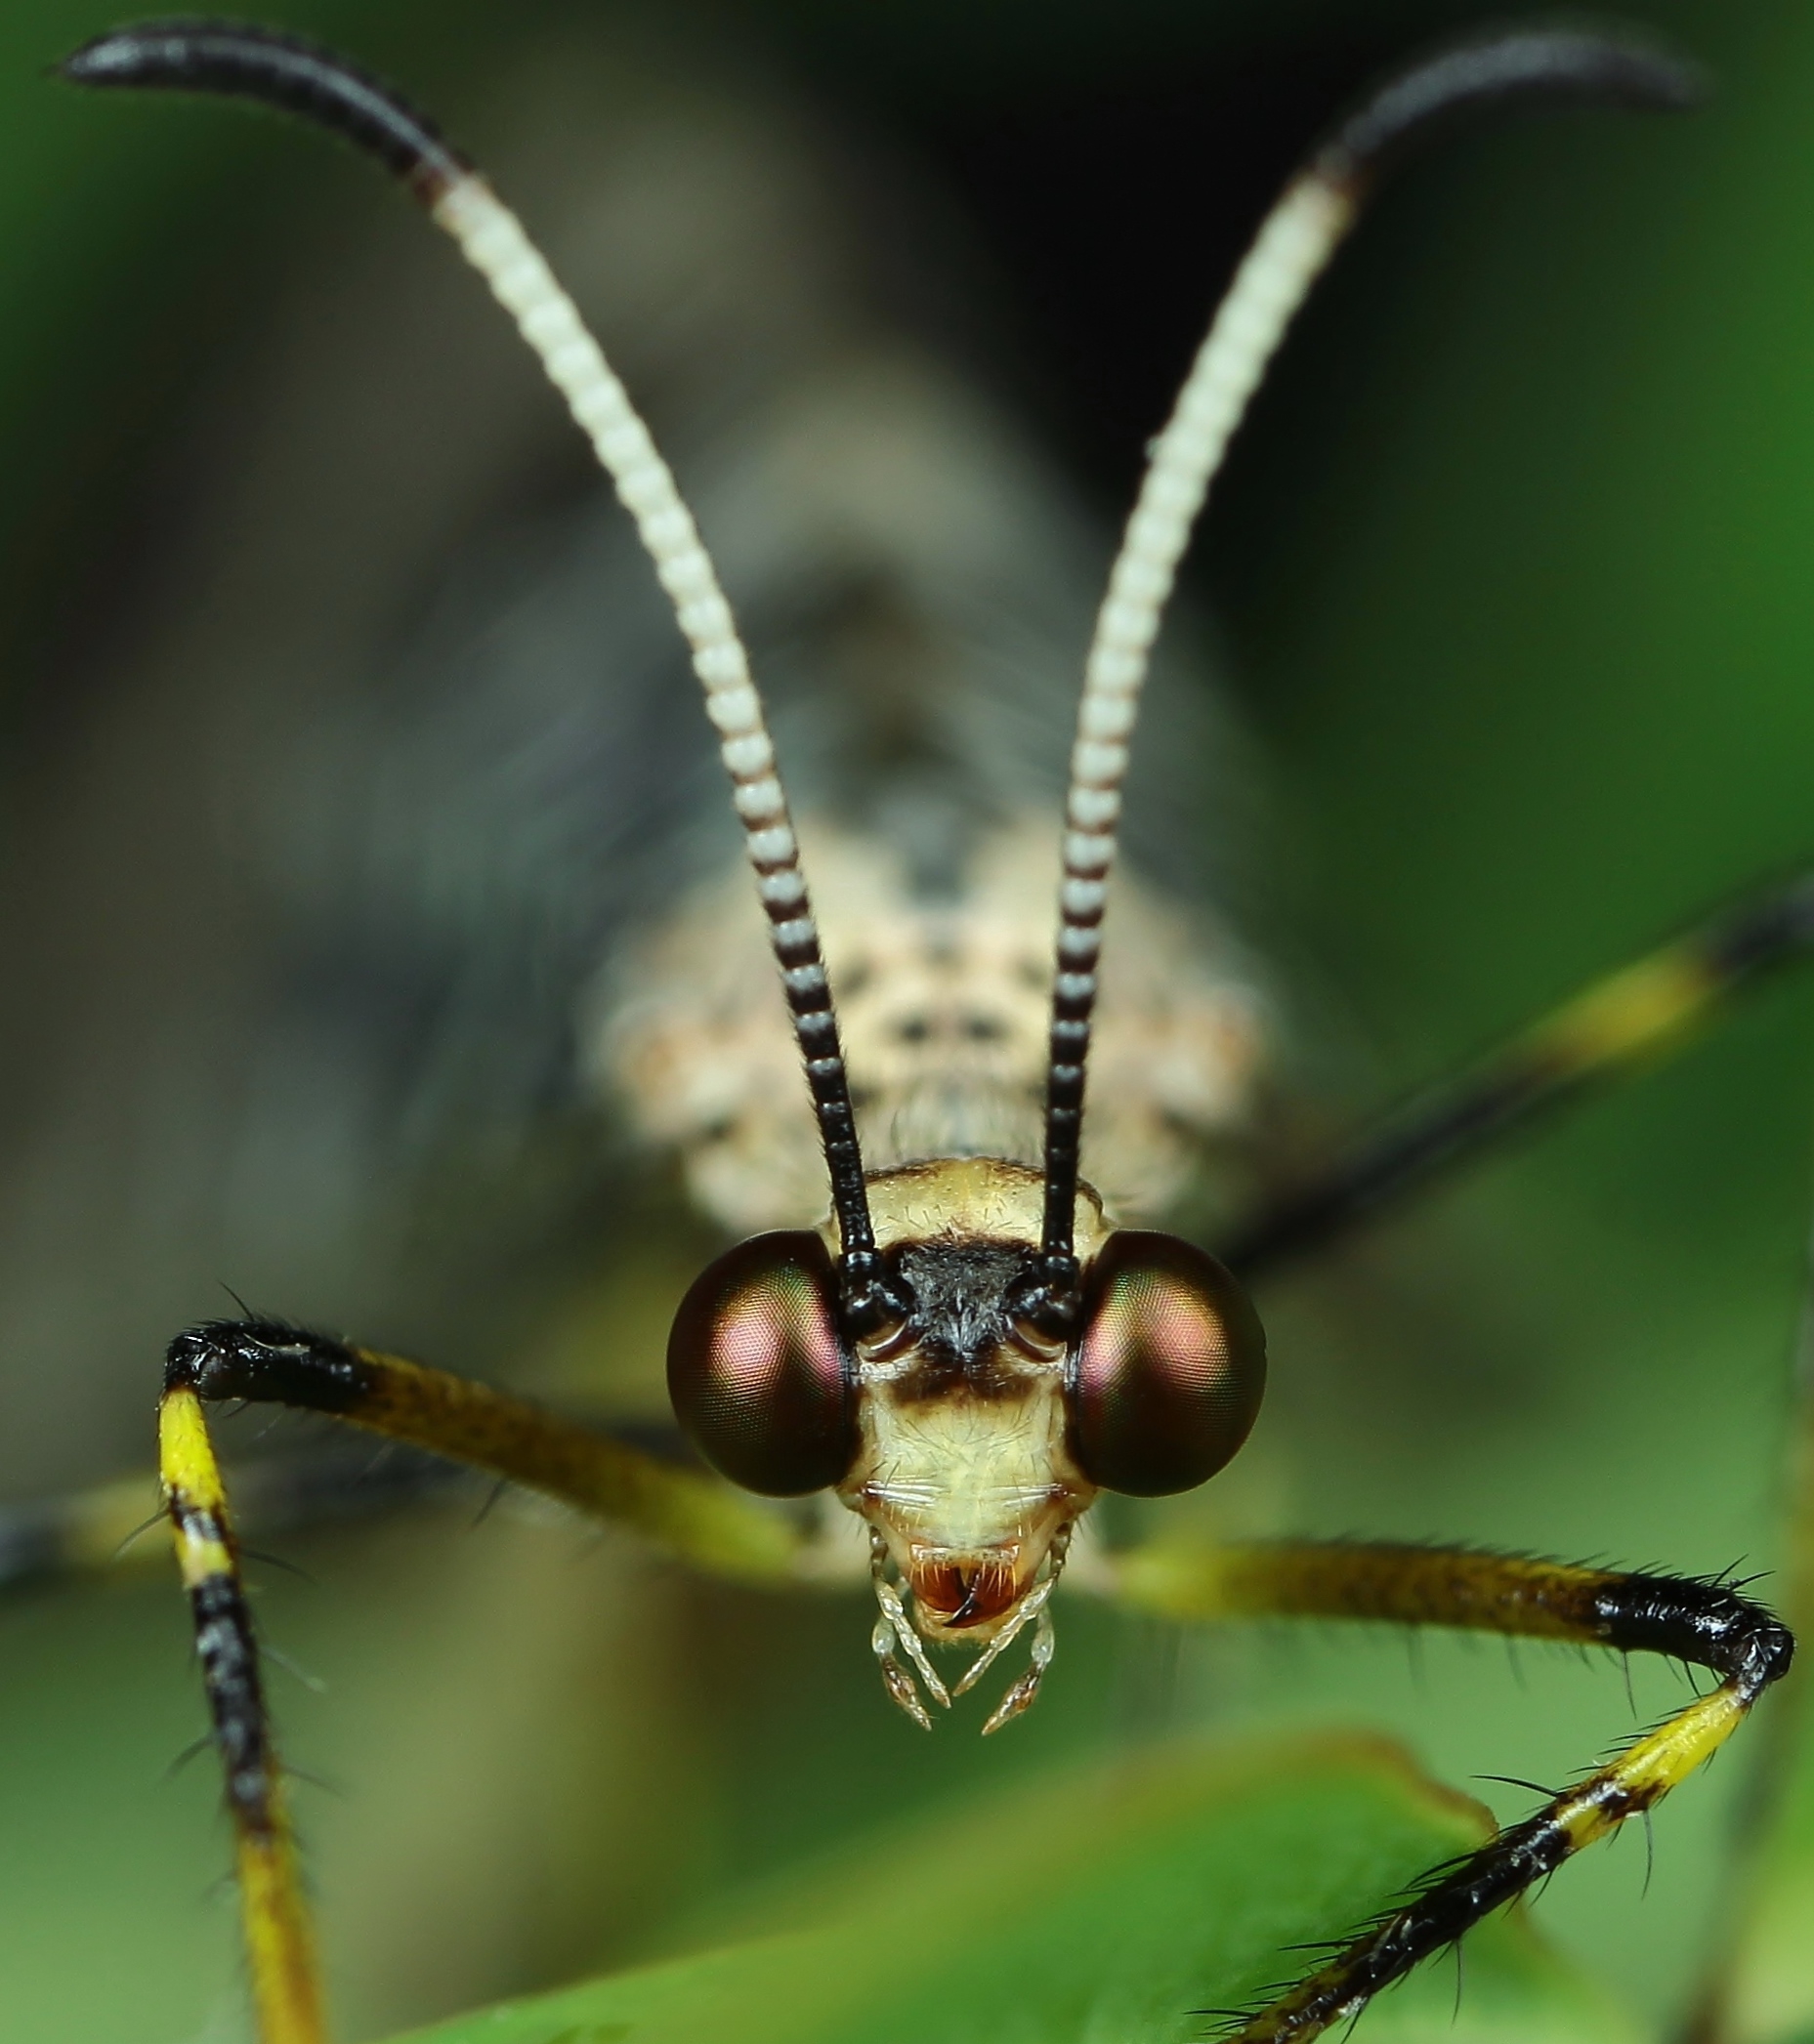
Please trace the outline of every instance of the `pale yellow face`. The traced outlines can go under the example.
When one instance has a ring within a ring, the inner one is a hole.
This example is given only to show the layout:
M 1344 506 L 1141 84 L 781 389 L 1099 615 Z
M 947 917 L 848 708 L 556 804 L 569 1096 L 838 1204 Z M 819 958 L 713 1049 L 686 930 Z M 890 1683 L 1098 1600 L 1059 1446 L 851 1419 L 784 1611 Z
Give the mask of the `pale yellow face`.
M 1097 1492 L 1076 1471 L 1066 1449 L 1061 1358 L 1014 1371 L 1010 1388 L 984 1397 L 959 1390 L 915 1397 L 908 1378 L 886 1375 L 892 1364 L 864 1365 L 861 1377 L 861 1449 L 853 1471 L 838 1491 L 843 1501 L 880 1532 L 900 1574 L 913 1594 L 915 1623 L 927 1640 L 988 1643 L 1012 1618 L 1051 1551 L 1054 1538 L 1091 1504 Z
M 897 1571 L 913 1594 L 915 1625 L 926 1640 L 985 1646 L 1009 1625 L 1052 1556 L 1054 1543 L 1098 1495 L 1066 1448 L 1063 1347 L 1018 1332 L 984 1341 L 961 1367 L 910 1337 L 860 1344 L 858 1355 L 860 1450 L 838 1496 L 881 1536 Z M 879 1247 L 908 1254 L 951 1248 L 1008 1260 L 1040 1240 L 1040 1174 L 1000 1160 L 968 1158 L 903 1167 L 871 1181 L 870 1203 Z M 1077 1200 L 1076 1238 L 1078 1255 L 1087 1265 L 1107 1231 L 1097 1197 L 1086 1189 Z

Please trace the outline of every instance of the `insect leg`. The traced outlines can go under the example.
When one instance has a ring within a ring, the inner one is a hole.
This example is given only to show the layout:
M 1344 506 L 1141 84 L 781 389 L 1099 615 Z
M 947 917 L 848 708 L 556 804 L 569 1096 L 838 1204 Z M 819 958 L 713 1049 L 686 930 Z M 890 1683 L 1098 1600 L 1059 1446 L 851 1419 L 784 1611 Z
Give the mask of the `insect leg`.
M 799 1544 L 787 1521 L 714 1479 L 675 1467 L 523 1399 L 407 1361 L 270 1321 L 210 1322 L 180 1335 L 169 1347 L 160 1415 L 160 1468 L 164 1499 L 193 1614 L 197 1649 L 235 1832 L 242 1916 L 261 2044 L 321 2044 L 324 2033 L 318 1972 L 261 1681 L 258 1648 L 221 1474 L 206 1425 L 203 1403 L 224 1398 L 286 1404 L 322 1413 L 544 1492 L 592 1516 L 638 1529 L 706 1568 L 757 1583 L 789 1579 Z
M 1765 1689 L 1787 1672 L 1794 1647 L 1789 1631 L 1766 1610 L 1717 1582 L 1610 1571 L 1483 1552 L 1390 1544 L 1281 1543 L 1213 1549 L 1157 1546 L 1121 1554 L 1113 1563 L 1115 1589 L 1123 1603 L 1175 1619 L 1293 1616 L 1382 1620 L 1399 1625 L 1435 1625 L 1603 1646 L 1615 1651 L 1648 1651 L 1709 1669 L 1719 1684 L 1475 1851 L 1433 1873 L 1410 1899 L 1388 1911 L 1285 1994 L 1248 2017 L 1234 2035 L 1239 2044 L 1299 2044 L 1357 2015 L 1376 1993 L 1634 1815 L 1643 1815 L 1723 1744 Z
M 1378 1210 L 1419 1189 L 1440 1172 L 1460 1164 L 1578 1095 L 1669 1054 L 1696 1029 L 1714 1020 L 1735 995 L 1814 949 L 1814 875 L 1804 874 L 1711 919 L 1648 955 L 1586 987 L 1454 1081 L 1405 1108 L 1307 1181 L 1260 1209 L 1217 1252 L 1245 1280 L 1337 1240 Z
M 301 1892 L 294 1840 L 263 1689 L 258 1642 L 248 1606 L 226 1494 L 198 1397 L 190 1387 L 168 1388 L 160 1411 L 160 1470 L 164 1500 L 191 1610 L 215 1742 L 221 1754 L 235 1841 L 235 1857 L 249 1972 L 261 2044 L 318 2044 L 325 2034 L 320 1981 L 310 1914 Z
M 594 1518 L 639 1531 L 700 1568 L 759 1584 L 792 1582 L 801 1544 L 789 1520 L 714 1476 L 674 1465 L 534 1402 L 418 1363 L 273 1321 L 212 1321 L 186 1332 L 171 1344 L 166 1368 L 166 1397 L 185 1390 L 203 1399 L 277 1403 L 324 1414 L 547 1495 Z

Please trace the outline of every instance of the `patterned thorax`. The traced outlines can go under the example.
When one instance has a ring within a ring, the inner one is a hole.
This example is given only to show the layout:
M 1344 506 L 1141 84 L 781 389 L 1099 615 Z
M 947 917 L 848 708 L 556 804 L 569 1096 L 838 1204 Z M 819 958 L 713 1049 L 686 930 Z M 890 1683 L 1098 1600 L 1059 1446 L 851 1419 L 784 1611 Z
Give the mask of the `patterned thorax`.
M 873 1172 L 930 1157 L 998 1158 L 1032 1166 L 1040 1159 L 1053 917 L 1059 875 L 1057 833 L 1047 815 L 985 833 L 966 861 L 956 890 L 937 895 L 916 887 L 887 843 L 809 819 L 803 824 L 865 1158 Z M 732 1232 L 801 1225 L 824 1207 L 824 1173 L 811 1121 L 801 1110 L 797 1060 L 743 874 L 733 869 L 695 892 L 673 920 L 607 983 L 592 1051 L 595 1066 L 647 1141 L 678 1151 L 694 1197 Z M 1263 1053 L 1262 1003 L 1229 940 L 1124 870 L 1113 914 L 1114 962 L 1097 1017 L 1085 1171 L 1124 1219 L 1158 1217 L 1173 1204 L 1207 1144 L 1239 1137 L 1248 1117 Z

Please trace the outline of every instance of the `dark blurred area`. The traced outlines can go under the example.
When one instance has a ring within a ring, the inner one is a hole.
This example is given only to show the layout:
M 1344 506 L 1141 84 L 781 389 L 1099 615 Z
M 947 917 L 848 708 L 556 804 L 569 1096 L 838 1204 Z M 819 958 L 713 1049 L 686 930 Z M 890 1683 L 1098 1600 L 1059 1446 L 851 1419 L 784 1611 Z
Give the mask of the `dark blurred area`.
M 581 446 L 470 276 L 365 164 L 233 108 L 85 102 L 41 74 L 105 19 L 27 0 L 0 22 L 0 1496 L 32 1498 L 146 1465 L 162 1344 L 228 1297 L 643 1421 L 658 1416 L 665 1318 L 712 1237 L 584 1084 L 576 1021 L 611 947 L 723 846 L 716 773 L 668 619 Z M 1195 553 L 1135 817 L 1147 865 L 1233 917 L 1276 1009 L 1282 1125 L 1299 1145 L 1365 1116 L 1743 885 L 1814 851 L 1811 531 L 1814 21 L 1790 4 L 1682 5 L 1635 17 L 1709 65 L 1717 97 L 1685 122 L 1574 114 L 1455 137 L 1406 167 L 1305 316 L 1237 447 Z M 322 3 L 282 20 L 346 46 L 443 113 L 550 246 L 698 503 L 810 785 L 838 770 L 811 705 L 895 657 L 952 657 L 949 730 L 976 738 L 978 799 L 1015 800 L 1050 775 L 1116 524 L 1211 306 L 1270 196 L 1332 110 L 1409 47 L 1504 9 L 1366 4 L 608 7 Z M 274 1676 L 289 1751 L 339 1793 L 299 1792 L 347 2035 L 365 2037 L 704 1936 L 743 1885 L 878 1824 L 1064 1760 L 1208 1723 L 1347 1718 L 1397 1728 L 1443 1776 L 1564 1774 L 1680 1692 L 1672 1678 L 1528 1656 L 1339 1637 L 1186 1639 L 1067 1606 L 1049 1693 L 1004 1740 L 898 1723 L 876 1686 L 860 1599 L 786 1604 L 698 1583 L 561 1521 L 449 1508 L 284 1542 L 314 1584 L 267 1575 L 266 1629 L 324 1692 Z M 1775 1560 L 1782 1417 L 1806 1231 L 1814 989 L 1786 982 L 1666 1071 L 1584 1110 L 1270 1294 L 1274 1398 L 1248 1456 L 1180 1514 L 1215 1527 L 1467 1539 L 1697 1571 Z M 180 1598 L 154 1568 L 126 1568 L 0 1613 L 0 2032 L 68 2043 L 244 2035 L 209 1763 L 160 1778 L 201 1724 Z M 1628 1843 L 1558 1881 L 1540 1920 L 1653 2026 L 1682 1995 L 1721 1873 L 1738 1755 L 1658 1817 L 1654 1876 Z M 834 488 L 852 436 L 932 452 Z M 225 1432 L 242 1457 L 303 1444 L 307 1431 L 248 1414 Z M 1793 1995 L 1745 2033 L 1793 2035 Z

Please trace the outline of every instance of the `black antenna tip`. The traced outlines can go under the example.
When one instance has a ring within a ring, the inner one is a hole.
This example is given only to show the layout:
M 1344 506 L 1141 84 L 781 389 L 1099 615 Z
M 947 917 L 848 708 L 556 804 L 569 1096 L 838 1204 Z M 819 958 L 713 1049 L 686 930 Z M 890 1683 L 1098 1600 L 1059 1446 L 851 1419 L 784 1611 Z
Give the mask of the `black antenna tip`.
M 1696 65 L 1637 37 L 1558 27 L 1527 27 L 1442 48 L 1384 82 L 1335 129 L 1315 159 L 1316 171 L 1333 182 L 1347 184 L 1378 171 L 1403 148 L 1450 118 L 1501 106 L 1588 104 L 1651 111 L 1685 111 L 1702 104 L 1711 90 L 1706 74 Z
M 63 61 L 57 71 L 71 82 L 94 88 L 183 91 L 254 101 L 309 119 L 369 152 L 430 203 L 472 168 L 429 121 L 396 91 L 345 60 L 304 39 L 256 25 L 174 18 L 144 22 L 97 36 Z

